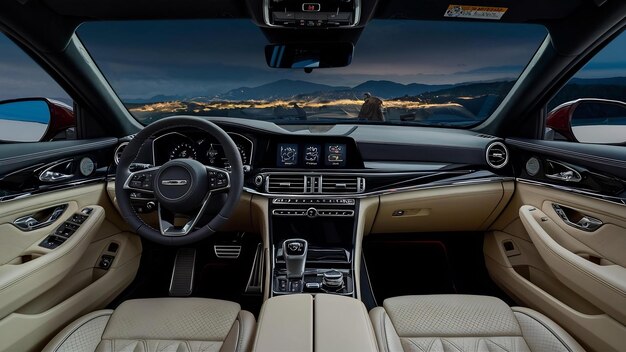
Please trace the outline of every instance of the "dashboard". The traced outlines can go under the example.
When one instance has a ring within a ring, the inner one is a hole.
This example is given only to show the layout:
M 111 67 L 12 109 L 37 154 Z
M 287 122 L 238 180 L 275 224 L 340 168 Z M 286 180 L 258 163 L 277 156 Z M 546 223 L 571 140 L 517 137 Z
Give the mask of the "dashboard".
M 487 182 L 514 175 L 511 166 L 503 156 L 509 154 L 502 139 L 465 130 L 395 126 L 351 125 L 347 124 L 327 125 L 277 125 L 268 121 L 207 117 L 211 121 L 219 125 L 233 140 L 240 154 L 244 167 L 244 190 L 249 193 L 271 196 L 276 195 L 355 195 L 366 196 L 410 189 L 468 182 Z M 230 166 L 220 143 L 208 133 L 199 130 L 182 128 L 154 136 L 151 143 L 145 143 L 136 156 L 134 163 L 139 168 L 162 165 L 171 160 L 190 157 L 205 165 L 230 170 Z M 137 199 L 145 198 L 143 194 L 136 194 Z M 118 148 L 116 155 L 123 150 Z

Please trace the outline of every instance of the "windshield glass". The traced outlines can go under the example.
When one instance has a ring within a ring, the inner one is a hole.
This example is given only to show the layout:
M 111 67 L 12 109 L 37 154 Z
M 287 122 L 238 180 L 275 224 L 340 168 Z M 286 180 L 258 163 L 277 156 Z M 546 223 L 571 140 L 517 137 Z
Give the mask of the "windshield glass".
M 355 46 L 352 62 L 348 67 L 315 69 L 310 74 L 301 69 L 269 68 L 265 58 L 265 46 L 269 43 L 259 28 L 249 20 L 194 20 L 90 22 L 79 27 L 78 35 L 130 113 L 141 123 L 148 124 L 160 118 L 176 114 L 232 117 L 273 121 L 279 124 L 344 123 L 377 123 L 465 127 L 474 125 L 489 117 L 506 95 L 547 34 L 545 28 L 539 25 L 466 22 L 436 22 L 397 20 L 373 20 L 367 25 Z

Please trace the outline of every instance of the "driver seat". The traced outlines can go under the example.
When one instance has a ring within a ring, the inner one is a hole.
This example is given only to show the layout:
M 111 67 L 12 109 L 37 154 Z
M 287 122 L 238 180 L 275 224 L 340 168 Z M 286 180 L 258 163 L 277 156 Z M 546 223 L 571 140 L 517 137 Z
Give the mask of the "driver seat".
M 67 352 L 71 351 L 96 352 L 146 352 L 161 351 L 184 352 L 229 352 L 250 351 L 257 325 L 254 316 L 249 312 L 242 310 L 237 303 L 219 300 L 199 298 L 154 298 L 124 301 L 116 310 L 101 310 L 90 313 L 73 322 L 54 337 L 44 349 L 43 352 Z

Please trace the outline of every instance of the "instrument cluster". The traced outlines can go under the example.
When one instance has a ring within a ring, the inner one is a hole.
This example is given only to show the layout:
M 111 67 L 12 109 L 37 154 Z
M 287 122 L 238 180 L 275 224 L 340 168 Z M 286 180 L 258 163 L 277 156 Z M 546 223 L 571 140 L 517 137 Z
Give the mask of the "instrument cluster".
M 226 157 L 222 146 L 215 138 L 205 133 L 199 132 L 182 133 L 178 132 L 171 132 L 155 138 L 153 142 L 153 159 L 154 165 L 161 165 L 171 160 L 178 159 L 190 158 L 198 161 L 205 165 L 230 170 L 230 165 Z M 228 132 L 228 135 L 232 138 L 236 145 L 244 165 L 250 165 L 254 146 L 253 142 L 249 138 L 237 133 Z

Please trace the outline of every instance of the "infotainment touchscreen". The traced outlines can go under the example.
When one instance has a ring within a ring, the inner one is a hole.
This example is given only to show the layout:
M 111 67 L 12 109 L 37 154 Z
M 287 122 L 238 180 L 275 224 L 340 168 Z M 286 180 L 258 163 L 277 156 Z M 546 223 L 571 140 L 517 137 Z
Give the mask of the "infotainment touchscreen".
M 347 157 L 346 148 L 346 144 L 325 144 L 325 166 L 344 167 L 346 164 L 346 155 Z
M 297 166 L 298 162 L 298 144 L 278 144 L 277 153 L 278 153 L 277 158 L 277 163 L 279 167 Z
M 306 144 L 304 150 L 304 162 L 306 166 L 318 166 L 320 165 L 322 153 L 321 146 L 316 144 Z

